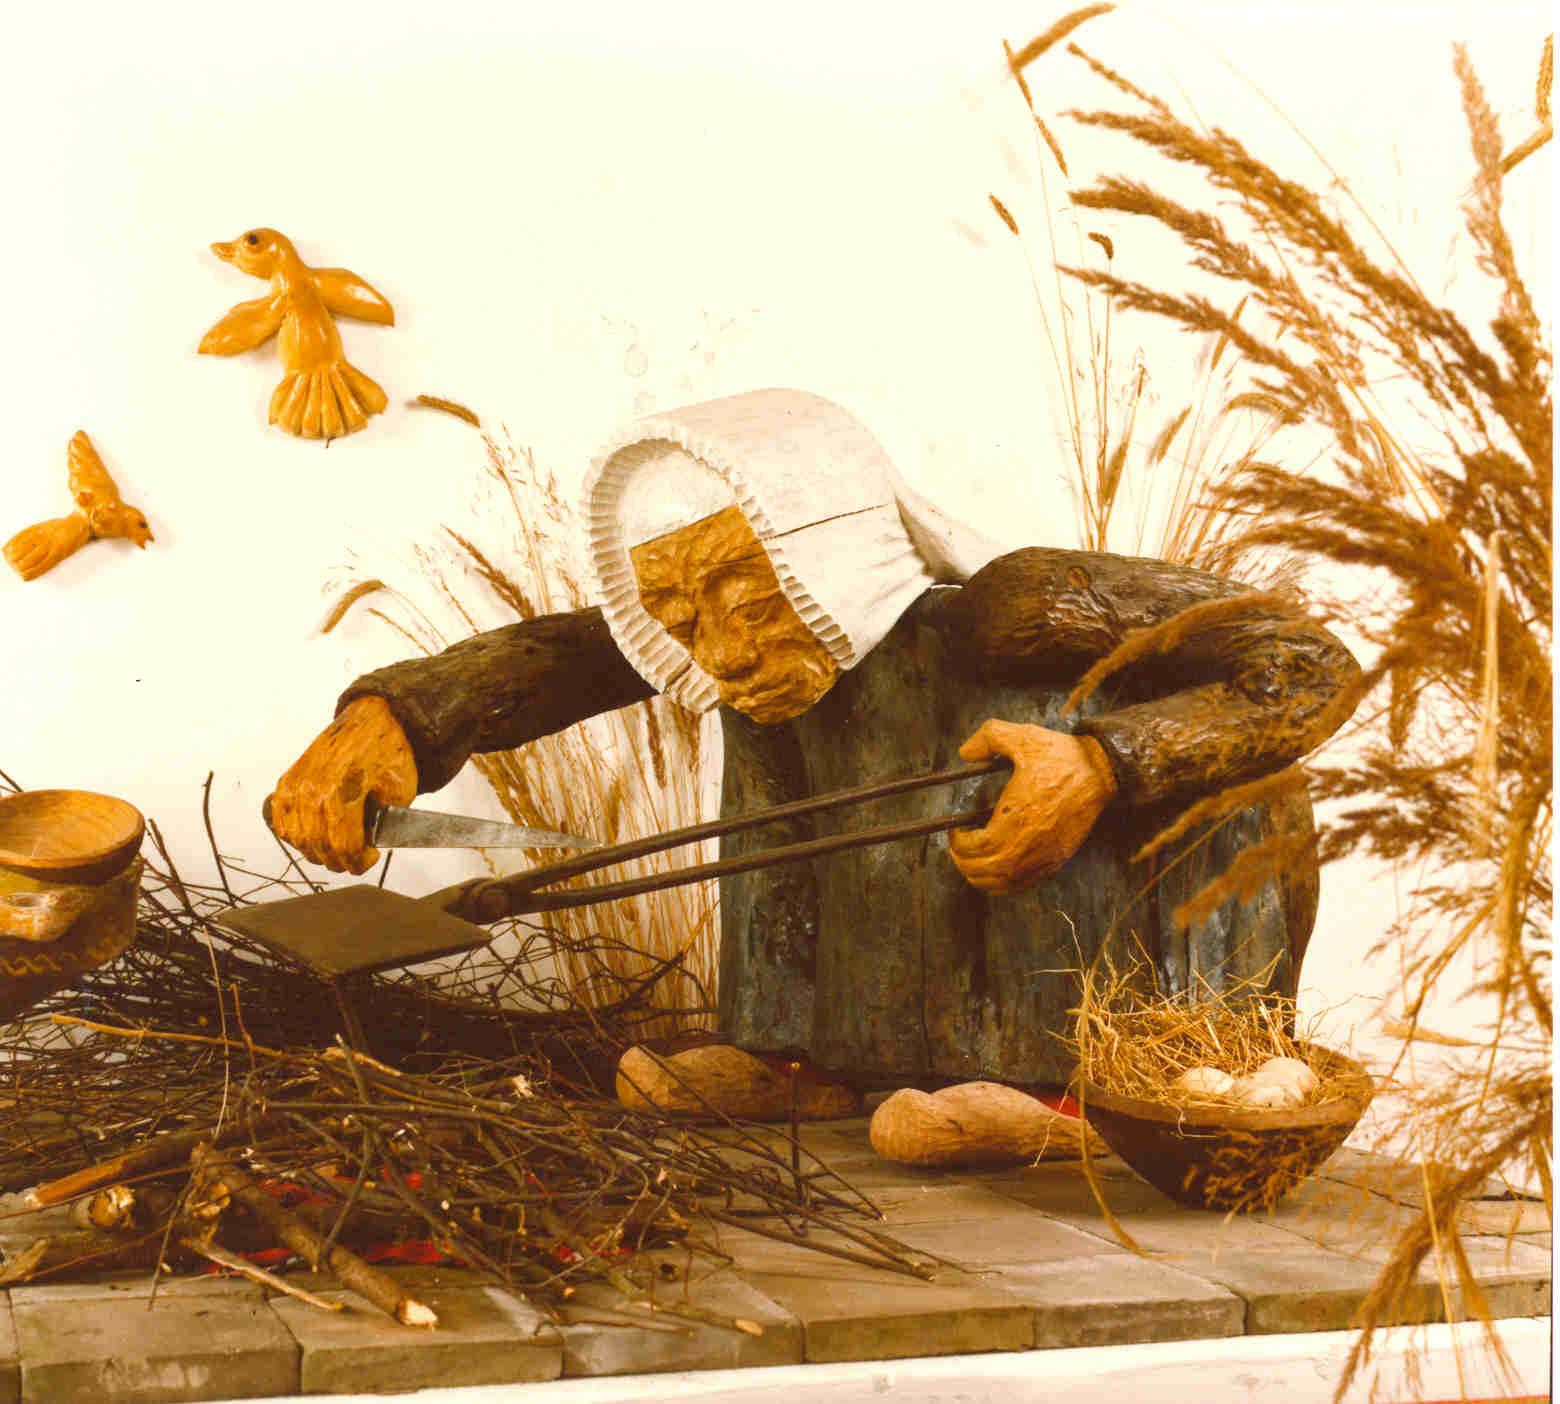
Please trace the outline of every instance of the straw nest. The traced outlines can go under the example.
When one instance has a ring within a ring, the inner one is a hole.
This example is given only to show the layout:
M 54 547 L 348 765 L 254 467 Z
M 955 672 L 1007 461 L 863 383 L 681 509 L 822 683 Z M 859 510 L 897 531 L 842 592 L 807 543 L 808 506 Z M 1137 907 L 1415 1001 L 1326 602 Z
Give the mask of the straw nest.
M 1088 1122 L 1130 1167 L 1174 1200 L 1196 1207 L 1221 1210 L 1267 1209 L 1316 1171 L 1346 1139 L 1373 1096 L 1370 1075 L 1355 1061 L 1295 1035 L 1293 1003 L 1258 993 L 1260 979 L 1201 1001 L 1142 995 L 1143 973 L 1131 970 L 1125 975 L 1089 973 L 1074 1035 L 1079 1053 L 1078 1095 Z M 1085 1160 L 1085 1170 L 1098 1198 L 1101 1190 Z
M 1272 1059 L 1292 1060 L 1306 1066 L 1317 1079 L 1297 1105 L 1314 1106 L 1358 1094 L 1358 1076 L 1346 1062 L 1297 1034 L 1295 1002 L 1263 991 L 1261 976 L 1200 1000 L 1177 996 L 1144 996 L 1144 973 L 1135 967 L 1121 973 L 1111 969 L 1088 974 L 1073 1036 L 1081 1079 L 1114 1095 L 1174 1108 L 1255 1107 L 1265 1104 L 1240 1097 L 1241 1081 L 1255 1078 Z M 1222 1091 L 1219 1080 L 1197 1076 L 1199 1069 L 1214 1069 L 1236 1084 Z

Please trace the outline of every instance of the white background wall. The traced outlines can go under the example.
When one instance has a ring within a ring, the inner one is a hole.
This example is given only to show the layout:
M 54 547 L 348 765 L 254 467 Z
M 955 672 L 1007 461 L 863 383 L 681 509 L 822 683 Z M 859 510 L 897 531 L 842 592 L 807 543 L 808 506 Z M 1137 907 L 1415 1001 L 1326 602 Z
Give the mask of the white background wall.
M 1024 260 L 985 202 L 995 190 L 1027 219 L 1043 209 L 1028 119 L 1003 73 L 1000 40 L 1023 44 L 1066 7 L 992 0 L 933 7 L 806 1 L 769 9 L 711 4 L 496 5 L 491 3 L 272 4 L 30 6 L 0 60 L 8 217 L 0 225 L 5 290 L 6 440 L 0 536 L 66 510 L 65 444 L 84 427 L 158 538 L 146 552 L 100 543 L 27 586 L 0 571 L 6 666 L 0 690 L 0 765 L 26 787 L 77 786 L 124 795 L 157 820 L 192 877 L 206 869 L 199 785 L 214 770 L 213 813 L 225 849 L 270 872 L 278 856 L 256 813 L 275 778 L 326 720 L 344 682 L 408 650 L 366 618 L 322 639 L 316 629 L 348 566 L 411 581 L 410 547 L 445 522 L 469 528 L 481 446 L 459 421 L 402 407 L 420 391 L 458 398 L 507 429 L 572 486 L 604 429 L 636 411 L 773 383 L 794 384 L 841 400 L 872 425 L 917 487 L 1010 541 L 1072 544 L 1057 415 Z M 1513 141 L 1527 134 L 1546 7 L 1363 3 L 1277 6 L 1197 1 L 1121 10 L 1078 33 L 1090 49 L 1307 177 L 1325 179 L 1282 113 L 1327 155 L 1430 287 L 1455 301 L 1469 292 L 1455 208 L 1469 171 L 1449 44 L 1466 37 Z M 394 329 L 342 323 L 348 356 L 390 392 L 391 411 L 328 449 L 266 427 L 266 402 L 280 374 L 272 347 L 227 361 L 195 354 L 204 329 L 261 285 L 214 259 L 206 246 L 260 223 L 282 228 L 311 263 L 352 267 L 394 303 Z M 1391 972 L 1361 970 L 1359 956 L 1387 920 L 1391 887 L 1329 889 L 1306 980 L 1341 1032 L 1363 1019 Z M 1547 278 L 1549 156 L 1512 181 L 1518 253 Z M 1191 347 L 1143 332 L 1160 418 L 1174 408 Z M 1030 73 L 1046 112 L 1104 97 L 1059 57 Z M 418 891 L 466 870 L 398 860 L 397 882 Z M 1059 121 L 1079 183 L 1090 175 L 1091 144 Z M 440 799 L 475 809 L 482 789 L 460 780 Z

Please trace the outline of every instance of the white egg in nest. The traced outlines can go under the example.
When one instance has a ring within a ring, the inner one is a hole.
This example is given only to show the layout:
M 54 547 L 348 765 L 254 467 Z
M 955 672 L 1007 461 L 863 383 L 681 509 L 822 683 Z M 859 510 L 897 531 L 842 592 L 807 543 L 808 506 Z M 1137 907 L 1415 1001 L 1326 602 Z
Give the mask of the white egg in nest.
M 1275 1057 L 1262 1064 L 1255 1072 L 1235 1080 L 1229 1095 L 1241 1104 L 1256 1108 L 1291 1108 L 1303 1105 L 1317 1089 L 1320 1081 L 1309 1066 L 1300 1060 L 1284 1057 Z
M 1228 1073 L 1210 1066 L 1200 1066 L 1189 1069 L 1176 1078 L 1172 1085 L 1173 1089 L 1191 1099 L 1224 1099 L 1229 1097 L 1236 1080 Z

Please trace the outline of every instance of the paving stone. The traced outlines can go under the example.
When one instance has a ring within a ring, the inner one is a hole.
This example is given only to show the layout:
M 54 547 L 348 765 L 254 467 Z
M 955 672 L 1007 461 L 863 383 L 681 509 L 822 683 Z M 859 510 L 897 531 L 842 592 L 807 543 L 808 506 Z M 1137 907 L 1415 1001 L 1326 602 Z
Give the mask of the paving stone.
M 954 1220 L 976 1219 L 1005 1222 L 1031 1220 L 1038 1216 L 1033 1208 L 1013 1198 L 1000 1195 L 983 1186 L 957 1183 L 930 1183 L 911 1186 L 894 1186 L 875 1190 L 871 1196 L 872 1201 L 883 1214 L 882 1230 L 895 1237 L 899 1226 Z
M 910 1166 L 887 1160 L 868 1149 L 854 1152 L 847 1150 L 838 1155 L 824 1155 L 823 1165 L 847 1185 L 869 1193 L 874 1189 L 887 1187 L 912 1187 L 926 1185 L 948 1185 L 968 1182 L 969 1177 L 948 1169 Z
M 1122 1253 L 1004 1267 L 982 1279 L 985 1285 L 1010 1293 L 1035 1309 L 1035 1346 L 1040 1347 L 1082 1347 L 1224 1337 L 1243 1334 L 1246 1303 L 1229 1290 L 1163 1264 Z
M 68 1284 L 12 1289 L 12 1312 L 21 1362 L 21 1398 L 24 1404 L 100 1404 L 107 1399 L 122 1404 L 261 1397 L 296 1393 L 299 1381 L 299 1348 L 268 1308 L 258 1288 L 244 1283 L 186 1279 L 164 1281 L 152 1299 L 148 1284 Z
M 1303 1237 L 1246 1215 L 1229 1215 L 1181 1207 L 1141 1180 L 1112 1182 L 1104 1187 L 1105 1201 L 1130 1236 L 1146 1252 L 1171 1256 L 1179 1266 L 1191 1266 L 1232 1250 L 1285 1252 L 1307 1243 Z M 1062 1176 L 1030 1177 L 1020 1180 L 985 1182 L 993 1191 L 1038 1209 L 1048 1218 L 1099 1240 L 1106 1250 L 1117 1251 L 1124 1247 L 1104 1216 L 1089 1187 Z
M 1552 1262 L 1549 1250 L 1516 1238 L 1472 1235 L 1461 1237 L 1462 1245 L 1491 1315 L 1500 1318 L 1544 1314 L 1550 1310 Z M 1460 1320 L 1469 1314 L 1455 1270 L 1448 1260 L 1445 1268 L 1450 1300 L 1447 1315 Z M 1441 1274 L 1433 1254 L 1422 1263 L 1417 1273 L 1418 1282 L 1440 1293 Z M 1392 1243 L 1379 1243 L 1362 1249 L 1358 1256 L 1378 1270 L 1391 1255 Z
M 1424 1204 L 1424 1178 L 1420 1166 L 1413 1162 L 1396 1160 L 1378 1153 L 1344 1147 L 1334 1154 L 1317 1172 L 1323 1177 L 1344 1181 L 1389 1196 L 1405 1204 L 1417 1206 Z M 1501 1202 L 1513 1202 L 1503 1182 L 1492 1178 L 1482 1185 L 1480 1199 Z
M 740 1276 L 799 1319 L 805 1331 L 805 1359 L 810 1362 L 890 1359 L 1030 1348 L 1034 1338 L 1033 1309 L 1009 1295 L 981 1286 L 922 1281 L 839 1262 L 838 1268 L 815 1268 L 805 1275 L 739 1268 Z
M 556 1329 L 534 1308 L 509 1292 L 492 1286 L 437 1289 L 419 1292 L 419 1299 L 438 1313 L 439 1325 L 431 1330 L 401 1326 L 355 1293 L 346 1291 L 320 1293 L 328 1300 L 341 1300 L 348 1309 L 339 1313 L 326 1312 L 291 1297 L 276 1297 L 268 1304 L 301 1350 L 300 1389 L 306 1393 L 404 1392 L 431 1387 L 451 1387 L 557 1379 L 562 1371 L 562 1341 Z
M 155 1277 L 143 1271 L 132 1273 L 114 1273 L 86 1282 L 55 1282 L 14 1286 L 9 1289 L 14 1307 L 102 1299 L 145 1302 L 149 1299 L 219 1298 L 228 1297 L 239 1300 L 252 1300 L 264 1293 L 258 1284 L 240 1278 L 213 1275 L 185 1276 L 165 1274 Z
M 804 1356 L 804 1331 L 798 1319 L 730 1270 L 718 1270 L 698 1277 L 686 1289 L 681 1281 L 657 1285 L 656 1298 L 673 1313 L 680 1301 L 761 1326 L 761 1336 L 627 1305 L 622 1294 L 604 1283 L 582 1285 L 562 1311 L 563 1375 L 592 1376 L 708 1369 L 726 1369 L 802 1363 Z M 684 1255 L 643 1255 L 653 1268 L 662 1259 L 680 1270 L 687 1264 Z
M 981 1177 L 980 1187 L 1030 1206 L 1060 1220 L 1075 1224 L 1101 1221 L 1103 1217 L 1093 1191 L 1075 1164 L 1051 1163 L 999 1176 Z M 1134 1213 L 1195 1213 L 1176 1206 L 1166 1195 L 1134 1175 L 1101 1180 L 1106 1202 L 1118 1216 Z
M 1362 1256 L 1372 1247 L 1392 1243 L 1418 1216 L 1418 1210 L 1387 1197 L 1346 1182 L 1321 1178 L 1309 1180 L 1290 1193 L 1274 1209 L 1248 1215 L 1251 1221 L 1293 1232 L 1319 1245 L 1350 1256 Z
M 805 1330 L 805 1358 L 809 1361 L 843 1361 L 1028 1348 L 1033 1338 L 1032 1311 L 1014 1298 L 986 1287 L 982 1279 L 956 1270 L 945 1271 L 930 1281 L 864 1266 L 805 1248 L 738 1231 L 723 1232 L 720 1246 L 732 1256 L 736 1274 L 799 1319 Z M 818 1241 L 849 1247 L 838 1235 L 815 1234 Z
M 1124 1252 L 1122 1247 L 1034 1212 L 1026 1218 L 971 1219 L 902 1225 L 891 1230 L 892 1236 L 911 1247 L 968 1267 L 1029 1263 Z
M 1468 1235 L 1504 1235 L 1548 1232 L 1552 1229 L 1550 1216 L 1542 1201 L 1523 1199 L 1482 1199 L 1467 1201 L 1459 1211 L 1457 1223 L 1461 1232 Z
M 1375 1281 L 1379 1268 L 1369 1261 L 1340 1254 L 1297 1240 L 1297 1248 L 1287 1253 L 1237 1248 L 1193 1263 L 1182 1261 L 1174 1265 L 1210 1282 L 1229 1288 L 1247 1302 L 1246 1331 L 1249 1335 L 1347 1330 Z M 1443 1307 L 1437 1287 L 1420 1281 L 1407 1289 L 1391 1324 L 1419 1324 L 1443 1320 Z
M 0 1291 L 0 1404 L 16 1404 L 20 1397 L 20 1367 L 15 1333 L 12 1321 L 8 1292 Z
M 378 1264 L 379 1270 L 411 1293 L 425 1292 L 437 1289 L 475 1289 L 496 1284 L 491 1276 L 477 1270 L 451 1265 L 394 1265 Z M 288 1285 L 318 1294 L 348 1291 L 346 1284 L 329 1272 L 297 1269 L 279 1275 Z M 268 1298 L 278 1298 L 288 1294 L 263 1284 L 258 1284 Z
M 1462 1243 L 1491 1315 L 1498 1318 L 1549 1314 L 1552 1308 L 1552 1256 L 1548 1250 L 1512 1237 L 1463 1236 Z M 1454 1291 L 1456 1316 L 1468 1316 L 1461 1289 Z

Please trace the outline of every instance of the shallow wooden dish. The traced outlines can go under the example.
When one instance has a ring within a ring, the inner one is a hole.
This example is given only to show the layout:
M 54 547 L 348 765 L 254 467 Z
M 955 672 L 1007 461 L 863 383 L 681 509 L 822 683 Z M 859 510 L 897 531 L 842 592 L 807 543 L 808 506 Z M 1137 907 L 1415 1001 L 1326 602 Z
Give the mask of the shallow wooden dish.
M 0 867 L 46 883 L 91 884 L 103 883 L 125 869 L 137 854 L 145 832 L 145 819 L 133 805 L 110 796 L 79 790 L 34 790 L 0 797 Z
M 1172 1199 L 1189 1206 L 1221 1211 L 1267 1209 L 1316 1171 L 1341 1146 L 1370 1103 L 1375 1089 L 1369 1073 L 1360 1063 L 1334 1051 L 1306 1045 L 1307 1055 L 1319 1055 L 1333 1077 L 1345 1077 L 1347 1092 L 1324 1102 L 1292 1109 L 1243 1109 L 1212 1105 L 1180 1107 L 1114 1094 L 1086 1080 L 1081 1086 L 1085 1117 L 1110 1147 L 1131 1168 Z

